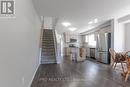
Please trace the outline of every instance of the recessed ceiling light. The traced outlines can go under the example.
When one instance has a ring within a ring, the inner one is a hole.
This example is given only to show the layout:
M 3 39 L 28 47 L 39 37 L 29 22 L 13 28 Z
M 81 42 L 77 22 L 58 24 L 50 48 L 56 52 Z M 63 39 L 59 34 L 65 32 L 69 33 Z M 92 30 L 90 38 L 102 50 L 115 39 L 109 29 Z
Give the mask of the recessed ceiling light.
M 95 20 L 94 18 L 94 23 L 97 23 L 98 21 L 97 17 Z
M 93 22 L 91 21 L 87 24 L 93 24 Z
M 70 26 L 72 24 L 68 22 L 63 22 L 62 25 L 66 27 Z
M 70 31 L 74 31 L 78 29 L 74 27 L 70 27 L 69 29 Z

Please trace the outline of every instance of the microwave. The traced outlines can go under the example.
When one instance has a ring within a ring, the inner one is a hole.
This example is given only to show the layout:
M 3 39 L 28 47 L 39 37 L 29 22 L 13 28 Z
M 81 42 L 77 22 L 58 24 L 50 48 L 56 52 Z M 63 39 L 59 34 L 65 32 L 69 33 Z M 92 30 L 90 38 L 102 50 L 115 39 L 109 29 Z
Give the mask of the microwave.
M 77 39 L 74 39 L 70 38 L 70 42 L 77 42 Z

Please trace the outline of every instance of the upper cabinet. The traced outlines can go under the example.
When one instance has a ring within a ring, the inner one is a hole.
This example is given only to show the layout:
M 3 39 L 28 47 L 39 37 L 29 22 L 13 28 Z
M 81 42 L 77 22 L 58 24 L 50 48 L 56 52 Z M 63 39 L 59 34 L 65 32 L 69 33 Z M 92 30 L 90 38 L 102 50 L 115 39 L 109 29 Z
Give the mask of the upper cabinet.
M 70 35 L 68 33 L 64 33 L 64 36 L 65 40 L 64 38 L 65 42 L 70 42 Z
M 77 41 L 75 42 L 78 42 L 79 37 L 78 34 L 75 34 L 67 32 L 65 33 L 64 34 L 64 38 L 65 42 L 69 42 L 67 43 L 72 42 L 74 41 L 74 43 L 76 39 Z

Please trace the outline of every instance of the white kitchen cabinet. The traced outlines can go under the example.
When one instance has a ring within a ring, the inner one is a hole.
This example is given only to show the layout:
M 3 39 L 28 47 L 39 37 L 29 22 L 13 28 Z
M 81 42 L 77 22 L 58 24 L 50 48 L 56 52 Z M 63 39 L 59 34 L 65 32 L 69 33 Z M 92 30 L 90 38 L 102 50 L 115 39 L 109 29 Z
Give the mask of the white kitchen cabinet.
M 64 33 L 64 38 L 65 42 L 70 42 L 70 35 L 68 33 Z
M 70 42 L 70 39 L 77 39 L 78 41 L 78 38 L 79 40 L 78 35 L 71 33 L 64 33 L 65 42 L 68 42 L 66 43 Z

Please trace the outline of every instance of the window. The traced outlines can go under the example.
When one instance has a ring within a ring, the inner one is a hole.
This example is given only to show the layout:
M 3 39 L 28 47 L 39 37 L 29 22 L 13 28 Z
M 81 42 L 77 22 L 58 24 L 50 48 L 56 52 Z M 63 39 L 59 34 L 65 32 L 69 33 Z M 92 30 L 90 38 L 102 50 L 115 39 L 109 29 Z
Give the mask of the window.
M 89 38 L 87 34 L 85 37 L 85 42 L 88 43 L 89 42 Z
M 96 47 L 95 35 L 94 34 L 90 34 L 92 35 L 89 35 L 89 45 L 93 47 Z
M 96 43 L 95 36 L 94 34 L 89 34 L 91 35 L 86 35 L 85 38 L 85 42 L 89 44 L 88 45 L 92 47 L 96 47 Z

